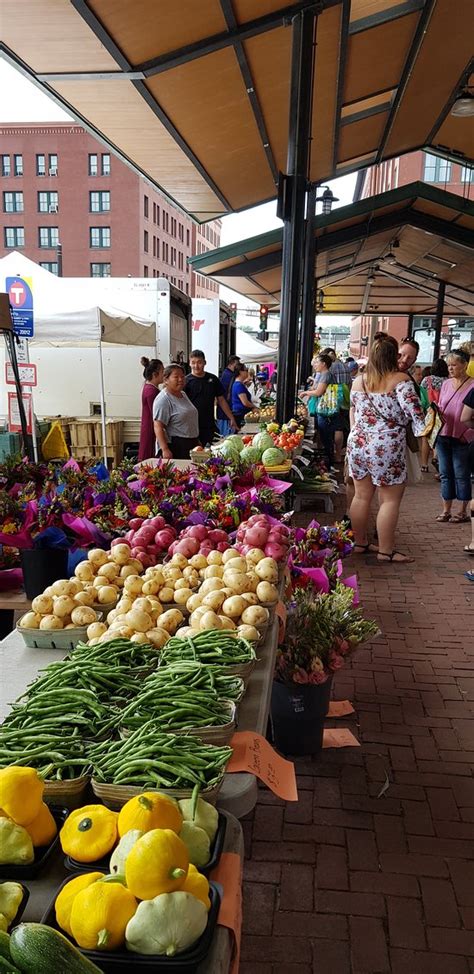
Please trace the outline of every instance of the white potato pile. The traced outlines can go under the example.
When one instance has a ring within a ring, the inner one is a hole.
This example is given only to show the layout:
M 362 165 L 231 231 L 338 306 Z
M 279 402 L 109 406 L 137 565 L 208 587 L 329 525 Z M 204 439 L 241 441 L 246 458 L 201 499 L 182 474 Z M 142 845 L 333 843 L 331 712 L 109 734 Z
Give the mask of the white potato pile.
M 177 552 L 169 562 L 160 566 L 148 568 L 143 576 L 131 575 L 125 579 L 122 597 L 115 608 L 107 615 L 108 631 L 98 630 L 92 625 L 88 631 L 90 641 L 106 641 L 119 635 L 141 643 L 150 642 L 158 648 L 162 647 L 171 635 L 186 635 L 209 629 L 229 629 L 252 641 L 258 641 L 268 623 L 270 615 L 268 605 L 274 605 L 278 600 L 278 564 L 258 549 L 251 550 L 246 557 L 239 556 L 235 549 L 229 549 L 224 552 L 212 551 L 207 555 L 197 554 L 188 559 Z M 188 613 L 190 617 L 188 626 L 183 625 Z
M 142 564 L 131 557 L 131 548 L 126 544 L 120 544 L 108 552 L 101 549 L 89 550 L 87 559 L 76 566 L 74 578 L 57 580 L 32 601 L 31 611 L 25 614 L 20 621 L 20 628 L 48 630 L 68 629 L 94 625 L 101 627 L 100 632 L 106 631 L 106 626 L 99 622 L 95 608 L 116 603 L 127 576 L 142 570 Z

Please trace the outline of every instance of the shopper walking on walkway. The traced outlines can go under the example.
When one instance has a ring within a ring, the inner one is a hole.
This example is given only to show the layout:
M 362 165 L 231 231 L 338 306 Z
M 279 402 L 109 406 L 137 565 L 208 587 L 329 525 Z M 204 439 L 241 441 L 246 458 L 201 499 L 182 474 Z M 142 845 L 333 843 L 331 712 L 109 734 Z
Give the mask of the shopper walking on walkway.
M 474 439 L 474 430 L 470 429 L 461 419 L 464 401 L 469 392 L 474 388 L 474 379 L 469 378 L 467 371 L 469 363 L 469 356 L 463 349 L 457 349 L 449 354 L 447 359 L 449 378 L 442 386 L 439 399 L 439 408 L 442 414 L 443 422 L 436 444 L 441 480 L 441 494 L 443 502 L 443 511 L 436 519 L 441 522 L 461 523 L 469 520 L 467 509 L 471 499 L 471 486 L 469 452 L 469 445 Z M 452 504 L 456 498 L 461 506 L 457 513 L 452 514 Z
M 428 375 L 422 379 L 420 386 L 420 398 L 425 412 L 432 403 L 438 404 L 441 388 L 444 382 L 448 377 L 449 373 L 447 364 L 444 359 L 438 358 L 433 364 Z M 422 464 L 421 468 L 422 472 L 428 472 L 428 464 L 431 451 L 430 445 L 427 437 L 421 437 L 421 460 Z
M 224 396 L 227 402 L 230 406 L 231 392 L 231 388 L 234 381 L 237 367 L 241 364 L 238 355 L 232 355 L 227 359 L 227 364 L 220 377 L 220 381 L 224 391 Z M 226 436 L 230 434 L 231 428 L 228 415 L 218 404 L 217 413 L 217 424 L 218 430 L 221 436 Z
M 421 435 L 425 425 L 423 411 L 410 377 L 398 369 L 398 346 L 396 340 L 385 333 L 376 333 L 370 350 L 369 359 L 364 375 L 356 378 L 351 389 L 351 430 L 348 441 L 348 459 L 349 471 L 354 480 L 355 496 L 350 509 L 350 517 L 355 536 L 355 553 L 361 553 L 377 549 L 369 544 L 367 534 L 370 506 L 374 493 L 378 489 L 380 505 L 377 517 L 378 558 L 381 563 L 414 561 L 395 549 L 395 536 L 400 506 L 407 480 L 406 451 L 406 428 L 409 422 L 413 424 L 415 435 Z

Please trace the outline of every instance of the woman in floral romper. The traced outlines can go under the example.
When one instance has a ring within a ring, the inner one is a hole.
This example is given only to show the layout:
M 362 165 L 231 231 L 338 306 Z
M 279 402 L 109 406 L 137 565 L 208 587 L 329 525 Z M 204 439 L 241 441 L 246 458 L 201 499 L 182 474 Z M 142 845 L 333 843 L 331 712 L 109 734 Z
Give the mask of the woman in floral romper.
M 380 505 L 377 517 L 378 555 L 379 562 L 406 562 L 414 560 L 394 550 L 394 537 L 407 477 L 406 456 L 406 427 L 411 421 L 415 435 L 421 435 L 425 424 L 423 411 L 410 376 L 397 370 L 398 345 L 395 339 L 385 333 L 377 333 L 374 337 L 365 374 L 354 381 L 351 392 L 351 430 L 347 446 L 349 471 L 354 481 L 355 495 L 349 511 L 356 541 L 355 552 L 360 553 L 377 550 L 367 542 L 367 530 L 370 506 L 374 493 L 378 488 Z

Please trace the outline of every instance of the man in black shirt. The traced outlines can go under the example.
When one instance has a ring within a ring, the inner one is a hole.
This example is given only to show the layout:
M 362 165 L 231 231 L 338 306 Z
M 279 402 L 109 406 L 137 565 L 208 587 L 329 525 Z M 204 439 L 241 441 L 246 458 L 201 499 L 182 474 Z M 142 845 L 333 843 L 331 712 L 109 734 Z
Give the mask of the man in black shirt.
M 197 409 L 199 416 L 199 437 L 201 444 L 205 446 L 213 442 L 216 433 L 215 412 L 215 405 L 216 399 L 219 406 L 229 421 L 233 432 L 238 432 L 238 427 L 225 396 L 224 388 L 216 375 L 205 371 L 206 360 L 202 350 L 193 350 L 190 355 L 190 361 L 191 373 L 186 377 L 185 386 L 185 393 Z

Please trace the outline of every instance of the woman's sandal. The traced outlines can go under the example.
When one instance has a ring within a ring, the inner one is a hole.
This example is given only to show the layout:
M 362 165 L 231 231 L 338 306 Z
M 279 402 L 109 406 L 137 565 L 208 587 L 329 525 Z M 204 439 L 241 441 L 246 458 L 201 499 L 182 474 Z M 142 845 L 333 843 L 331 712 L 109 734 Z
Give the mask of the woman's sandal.
M 470 555 L 474 556 L 474 547 L 472 547 L 469 545 L 463 547 L 464 552 L 469 554 Z
M 355 543 L 354 547 L 353 554 L 359 555 L 369 553 L 373 553 L 378 552 L 378 548 L 374 545 L 370 543 L 364 545 Z
M 383 563 L 403 564 L 408 563 L 412 563 L 416 560 L 409 556 L 404 555 L 400 552 L 395 550 L 390 553 L 386 553 L 379 551 L 377 560 Z M 401 557 L 396 558 L 397 555 Z
M 420 468 L 422 473 L 428 473 L 429 471 L 429 469 L 427 465 L 421 465 L 421 467 Z
M 450 512 L 444 512 L 436 517 L 436 521 L 445 523 L 451 521 L 451 516 Z
M 471 570 L 465 573 L 464 573 L 466 578 L 470 581 L 474 581 L 474 571 Z
M 466 514 L 459 513 L 453 515 L 449 517 L 450 523 L 454 523 L 458 524 L 470 522 L 470 517 Z

